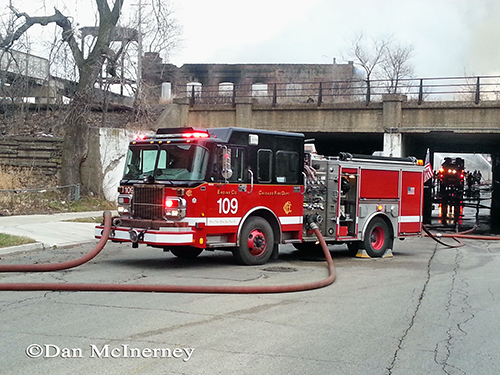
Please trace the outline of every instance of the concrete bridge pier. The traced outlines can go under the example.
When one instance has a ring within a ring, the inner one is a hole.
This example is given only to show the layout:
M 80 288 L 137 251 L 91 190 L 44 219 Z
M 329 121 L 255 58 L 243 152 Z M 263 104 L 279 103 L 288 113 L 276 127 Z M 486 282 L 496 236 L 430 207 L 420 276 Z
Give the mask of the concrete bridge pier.
M 405 156 L 403 150 L 403 143 L 402 138 L 403 138 L 401 133 L 394 133 L 390 132 L 388 133 L 384 133 L 383 146 L 383 150 L 382 155 L 384 156 L 397 157 L 401 157 Z
M 251 97 L 245 97 L 241 98 L 237 97 L 235 103 L 235 108 L 236 126 L 242 128 L 251 128 L 252 118 L 252 104 Z
M 402 103 L 408 99 L 405 95 L 397 94 L 387 94 L 382 97 L 383 106 L 382 117 L 383 118 L 384 136 L 383 155 L 385 156 L 400 157 L 405 156 L 405 151 L 403 145 L 403 137 L 400 131 L 402 120 Z
M 490 221 L 491 229 L 493 233 L 500 233 L 500 153 L 497 152 L 491 155 L 492 157 L 492 189 L 491 206 Z

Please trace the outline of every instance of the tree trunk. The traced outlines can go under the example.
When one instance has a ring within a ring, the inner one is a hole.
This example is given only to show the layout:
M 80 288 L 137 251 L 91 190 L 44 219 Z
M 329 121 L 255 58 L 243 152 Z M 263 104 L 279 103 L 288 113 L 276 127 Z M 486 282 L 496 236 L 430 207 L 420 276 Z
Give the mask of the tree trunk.
M 62 127 L 64 130 L 64 138 L 62 154 L 61 175 L 61 182 L 62 186 L 80 184 L 81 178 L 80 173 L 81 169 L 81 165 L 87 157 L 88 150 L 89 126 L 86 114 L 86 104 L 80 100 L 75 100 L 71 106 L 68 114 Z
M 98 76 L 102 65 L 101 58 L 95 59 L 89 58 L 79 64 L 79 70 L 80 78 L 67 115 L 62 126 L 64 136 L 61 171 L 61 183 L 64 185 L 70 185 L 81 184 L 81 166 L 87 157 L 89 133 L 88 114 L 91 104 L 96 102 L 95 94 L 93 90 L 93 84 Z

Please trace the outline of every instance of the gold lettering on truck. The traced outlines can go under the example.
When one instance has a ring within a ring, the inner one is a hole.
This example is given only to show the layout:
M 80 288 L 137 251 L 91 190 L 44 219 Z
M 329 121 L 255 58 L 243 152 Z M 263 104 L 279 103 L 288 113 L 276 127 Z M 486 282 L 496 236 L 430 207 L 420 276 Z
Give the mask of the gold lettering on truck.
M 286 191 L 259 191 L 259 195 L 264 196 L 286 196 L 290 195 L 290 193 Z
M 227 190 L 229 191 L 223 190 L 219 190 L 218 188 L 217 193 L 219 195 L 237 195 L 237 191 L 235 190 Z

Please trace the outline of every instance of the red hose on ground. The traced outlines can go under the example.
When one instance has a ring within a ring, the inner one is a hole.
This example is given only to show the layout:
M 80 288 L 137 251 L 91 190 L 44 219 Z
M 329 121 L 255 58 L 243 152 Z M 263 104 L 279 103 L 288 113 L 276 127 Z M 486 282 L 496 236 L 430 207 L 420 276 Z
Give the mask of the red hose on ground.
M 457 247 L 465 245 L 461 243 L 458 245 L 448 245 L 439 241 L 439 238 L 451 238 L 459 242 L 461 242 L 457 239 L 462 239 L 485 240 L 500 240 L 500 236 L 494 236 L 476 235 L 470 234 L 478 227 L 476 226 L 466 231 L 455 233 L 444 233 L 446 234 L 439 233 L 438 235 L 431 233 L 429 229 L 425 226 L 423 226 L 423 229 L 426 233 L 426 235 L 439 243 L 445 246 L 452 247 Z
M 314 231 L 320 242 L 325 255 L 329 272 L 329 276 L 325 279 L 319 281 L 301 284 L 274 286 L 199 286 L 177 285 L 154 285 L 124 284 L 103 284 L 81 283 L 0 283 L 0 291 L 79 291 L 154 292 L 179 293 L 199 293 L 222 294 L 259 294 L 282 293 L 311 290 L 321 288 L 332 284 L 335 280 L 336 274 L 332 258 L 328 248 L 318 228 L 315 228 Z M 105 213 L 105 228 L 101 239 L 94 249 L 83 257 L 74 261 L 50 265 L 4 265 L 0 267 L 0 272 L 31 272 L 52 271 L 70 268 L 82 264 L 91 259 L 101 251 L 109 236 L 111 225 L 111 217 L 109 213 Z
M 500 236 L 489 236 L 479 235 L 463 234 L 458 233 L 454 234 L 442 234 L 440 235 L 441 237 L 456 238 L 470 239 L 479 240 L 500 240 Z

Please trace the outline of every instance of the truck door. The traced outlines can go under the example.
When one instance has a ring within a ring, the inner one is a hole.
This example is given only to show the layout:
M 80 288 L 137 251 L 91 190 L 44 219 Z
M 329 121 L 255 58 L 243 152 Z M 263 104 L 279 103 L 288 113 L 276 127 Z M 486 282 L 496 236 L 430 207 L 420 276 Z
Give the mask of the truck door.
M 245 168 L 246 164 L 244 149 L 240 147 L 229 145 L 217 148 L 215 154 L 212 178 L 213 182 L 207 185 L 207 204 L 206 208 L 207 232 L 212 236 L 206 240 L 212 243 L 236 243 L 236 235 L 238 226 L 241 220 L 248 208 L 246 202 L 251 201 L 248 197 L 248 173 Z
M 339 183 L 339 194 L 337 218 L 337 239 L 353 238 L 357 238 L 358 216 L 358 180 L 359 174 L 357 168 L 341 168 Z

